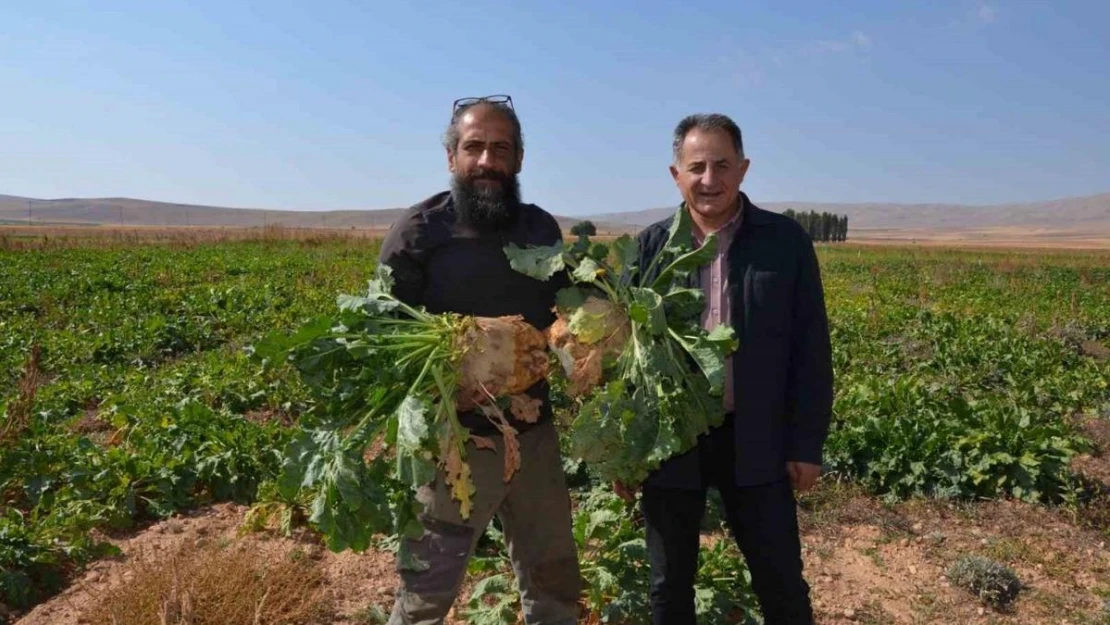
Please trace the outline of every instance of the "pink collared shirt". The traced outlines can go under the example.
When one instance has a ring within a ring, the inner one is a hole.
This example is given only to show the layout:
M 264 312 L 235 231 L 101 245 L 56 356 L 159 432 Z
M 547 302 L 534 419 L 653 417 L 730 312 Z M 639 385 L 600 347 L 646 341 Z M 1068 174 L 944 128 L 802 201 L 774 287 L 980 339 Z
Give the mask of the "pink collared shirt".
M 727 257 L 729 248 L 742 222 L 743 209 L 742 204 L 736 214 L 723 226 L 715 231 L 717 242 L 717 250 L 713 262 L 700 268 L 700 277 L 701 287 L 705 295 L 706 305 L 702 317 L 702 325 L 708 332 L 717 326 L 731 324 L 731 299 L 729 290 Z M 726 359 L 723 399 L 725 410 L 731 412 L 734 408 L 734 395 L 732 358 Z M 706 234 L 699 233 L 695 226 L 694 237 L 695 244 L 699 246 L 703 243 Z

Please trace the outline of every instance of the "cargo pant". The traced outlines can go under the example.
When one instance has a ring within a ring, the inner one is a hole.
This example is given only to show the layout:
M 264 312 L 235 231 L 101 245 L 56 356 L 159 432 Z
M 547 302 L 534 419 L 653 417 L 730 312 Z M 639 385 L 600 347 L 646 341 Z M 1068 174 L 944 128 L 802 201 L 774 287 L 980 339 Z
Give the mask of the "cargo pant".
M 476 490 L 469 519 L 461 519 L 458 501 L 452 498 L 441 469 L 434 482 L 418 491 L 418 499 L 425 505 L 424 534 L 419 540 L 406 540 L 402 548 L 430 566 L 421 572 L 398 567 L 401 583 L 388 625 L 441 625 L 455 601 L 465 575 L 467 564 L 493 514 L 498 514 L 521 595 L 524 620 L 528 625 L 573 625 L 577 618 L 581 579 L 572 531 L 570 501 L 560 458 L 558 434 L 550 420 L 519 435 L 521 467 L 507 485 L 503 480 L 503 443 L 499 436 L 494 437 L 498 450 L 476 449 L 471 441 L 466 448 Z

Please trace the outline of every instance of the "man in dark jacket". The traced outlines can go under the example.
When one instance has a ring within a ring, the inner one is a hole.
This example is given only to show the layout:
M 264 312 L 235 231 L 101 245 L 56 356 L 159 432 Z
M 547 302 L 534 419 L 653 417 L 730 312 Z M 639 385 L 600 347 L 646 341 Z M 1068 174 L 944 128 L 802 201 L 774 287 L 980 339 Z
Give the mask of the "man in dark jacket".
M 667 461 L 642 484 L 641 509 L 645 519 L 651 570 L 651 601 L 654 625 L 688 625 L 695 622 L 693 583 L 696 575 L 700 525 L 709 485 L 720 491 L 726 520 L 749 566 L 753 585 L 768 625 L 813 623 L 808 586 L 803 577 L 794 492 L 812 488 L 821 471 L 822 448 L 829 428 L 833 393 L 830 338 L 818 263 L 812 243 L 802 227 L 790 218 L 758 208 L 739 189 L 750 163 L 745 157 L 740 130 L 729 117 L 714 114 L 689 116 L 675 127 L 671 172 L 700 239 L 715 232 L 719 243 L 717 258 L 692 279 L 705 293 L 704 327 L 731 324 L 740 340 L 739 350 L 729 359 L 724 398 L 726 422 L 700 439 L 696 449 Z M 643 268 L 658 254 L 668 236 L 669 218 L 646 228 L 639 236 Z M 628 497 L 629 489 L 618 484 L 618 491 Z
M 566 276 L 544 283 L 512 270 L 502 248 L 508 244 L 547 246 L 561 241 L 561 230 L 553 217 L 537 206 L 521 202 L 517 178 L 523 159 L 523 139 L 518 119 L 508 98 L 483 98 L 457 102 L 444 140 L 451 179 L 451 191 L 439 193 L 408 209 L 394 224 L 382 245 L 379 261 L 391 266 L 395 280 L 394 294 L 406 303 L 422 306 L 432 313 L 450 312 L 485 317 L 519 315 L 541 331 L 554 321 L 555 292 L 566 284 Z M 497 427 L 476 411 L 459 413 L 460 422 L 474 435 L 494 440 L 496 449 L 479 449 L 473 439 L 465 446 L 475 488 L 470 516 L 464 519 L 440 468 L 434 482 L 419 490 L 418 499 L 426 506 L 422 519 L 426 533 L 418 540 L 406 540 L 402 548 L 429 566 L 425 570 L 400 569 L 401 583 L 389 625 L 441 625 L 454 602 L 477 542 L 495 513 L 499 516 L 521 593 L 524 620 L 529 625 L 571 625 L 576 621 L 580 581 L 576 549 L 572 536 L 570 502 L 561 463 L 558 436 L 552 421 L 547 382 L 538 382 L 527 394 L 542 401 L 540 420 L 532 424 L 506 414 L 510 426 L 518 432 L 520 468 L 507 483 L 503 478 L 505 445 Z

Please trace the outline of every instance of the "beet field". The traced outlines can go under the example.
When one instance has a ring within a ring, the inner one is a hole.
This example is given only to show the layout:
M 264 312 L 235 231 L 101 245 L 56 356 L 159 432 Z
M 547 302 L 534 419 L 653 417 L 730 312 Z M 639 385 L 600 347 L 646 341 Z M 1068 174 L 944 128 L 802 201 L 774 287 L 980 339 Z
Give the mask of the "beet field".
M 229 241 L 0 239 L 0 624 L 384 623 L 395 591 L 396 533 L 358 521 L 373 511 L 404 517 L 403 484 L 373 472 L 374 461 L 393 452 L 382 441 L 398 432 L 367 432 L 329 461 L 321 441 L 299 470 L 289 455 L 306 447 L 303 424 L 326 401 L 306 370 L 263 358 L 258 345 L 268 336 L 291 334 L 319 316 L 335 314 L 339 294 L 363 296 L 375 274 L 377 240 L 307 235 Z M 843 243 L 818 247 L 832 329 L 836 383 L 835 415 L 819 486 L 799 500 L 807 576 L 820 623 L 1110 623 L 1110 252 L 958 250 L 861 246 Z M 566 438 L 564 468 L 573 487 L 575 530 L 583 575 L 582 623 L 645 623 L 648 579 L 641 523 L 636 508 L 613 495 L 608 484 L 574 455 L 569 432 L 579 404 L 556 382 L 555 409 Z M 760 623 L 747 570 L 713 505 L 706 516 L 696 594 L 700 623 Z M 511 570 L 496 523 L 483 538 L 451 617 L 453 623 L 517 624 L 519 609 Z M 351 391 L 373 397 L 376 381 L 371 371 Z

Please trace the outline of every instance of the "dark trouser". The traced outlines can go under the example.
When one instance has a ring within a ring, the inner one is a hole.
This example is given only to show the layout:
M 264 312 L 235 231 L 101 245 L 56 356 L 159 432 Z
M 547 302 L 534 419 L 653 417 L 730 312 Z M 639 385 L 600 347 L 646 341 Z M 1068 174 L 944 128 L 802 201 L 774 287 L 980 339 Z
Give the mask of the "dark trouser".
M 471 440 L 466 448 L 476 490 L 470 517 L 464 520 L 440 469 L 434 483 L 419 490 L 418 498 L 425 506 L 425 534 L 419 540 L 406 540 L 402 547 L 429 566 L 423 571 L 400 569 L 401 584 L 388 625 L 441 625 L 455 601 L 479 539 L 495 514 L 500 518 L 509 555 L 521 594 L 523 621 L 529 625 L 574 625 L 577 616 L 581 579 L 572 531 L 571 505 L 561 463 L 558 434 L 550 420 L 519 435 L 521 467 L 508 484 L 503 481 L 504 443 L 496 437 L 497 450 L 477 449 Z
M 699 490 L 644 486 L 641 505 L 647 528 L 647 542 L 651 571 L 651 605 L 654 625 L 691 625 L 695 623 L 694 584 L 698 564 L 699 532 L 709 484 L 720 490 L 728 526 L 746 560 L 752 576 L 752 584 L 768 625 L 811 625 L 813 621 L 808 585 L 803 578 L 801 553 L 794 495 L 788 480 L 758 486 L 736 487 L 734 473 L 734 439 L 730 424 L 716 430 L 698 446 L 703 485 Z

